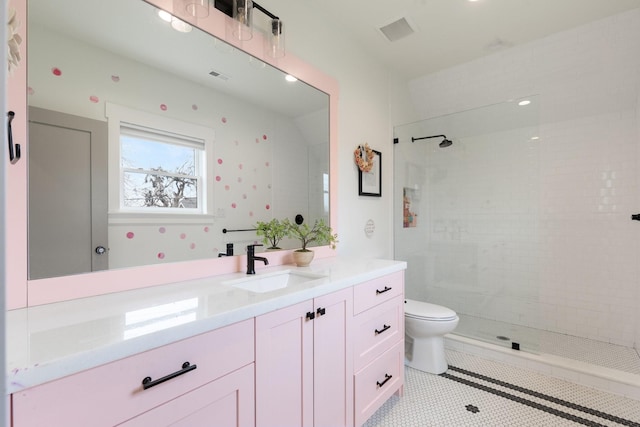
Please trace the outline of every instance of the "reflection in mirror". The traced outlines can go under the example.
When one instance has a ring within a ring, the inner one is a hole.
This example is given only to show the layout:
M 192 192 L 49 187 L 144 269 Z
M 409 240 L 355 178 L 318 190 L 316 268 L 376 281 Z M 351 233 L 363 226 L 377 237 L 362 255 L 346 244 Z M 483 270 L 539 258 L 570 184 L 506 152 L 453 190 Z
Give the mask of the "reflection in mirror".
M 236 254 L 243 254 L 245 246 L 258 240 L 254 231 L 225 233 L 221 230 L 253 229 L 257 221 L 292 218 L 301 213 L 308 223 L 320 218 L 329 219 L 328 192 L 329 154 L 329 96 L 302 82 L 286 82 L 284 73 L 195 28 L 187 27 L 188 32 L 177 31 L 157 14 L 158 10 L 142 1 L 120 0 L 77 0 L 61 2 L 30 0 L 28 36 L 29 156 L 29 279 L 47 278 L 101 270 L 216 257 L 233 242 Z M 283 248 L 293 249 L 296 242 L 284 242 Z

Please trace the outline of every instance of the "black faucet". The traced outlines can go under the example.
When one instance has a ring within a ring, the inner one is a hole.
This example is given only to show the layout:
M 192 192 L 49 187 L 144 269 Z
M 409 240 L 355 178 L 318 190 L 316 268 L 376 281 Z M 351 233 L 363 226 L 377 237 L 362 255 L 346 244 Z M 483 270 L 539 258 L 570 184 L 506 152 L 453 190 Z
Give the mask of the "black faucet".
M 233 256 L 234 254 L 234 250 L 233 243 L 227 243 L 226 246 L 226 253 L 220 253 L 219 252 L 218 257 L 229 256 Z
M 268 259 L 264 257 L 259 257 L 255 256 L 255 246 L 264 246 L 261 244 L 247 245 L 247 274 L 255 274 L 255 262 L 256 260 L 264 262 L 265 265 L 268 265 Z

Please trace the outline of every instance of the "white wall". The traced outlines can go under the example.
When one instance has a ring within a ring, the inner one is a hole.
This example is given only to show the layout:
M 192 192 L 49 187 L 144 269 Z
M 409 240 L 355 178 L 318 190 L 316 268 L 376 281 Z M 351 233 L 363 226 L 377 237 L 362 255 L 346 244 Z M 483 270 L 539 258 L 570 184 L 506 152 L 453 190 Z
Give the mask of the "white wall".
M 637 309 L 640 304 L 640 223 L 630 220 L 630 214 L 640 212 L 640 103 L 640 8 L 568 31 L 557 34 L 409 82 L 414 102 L 420 118 L 434 117 L 535 94 L 540 94 L 539 199 L 538 246 L 532 254 L 532 264 L 538 266 L 535 283 L 538 302 L 532 314 L 539 317 L 540 326 L 549 330 L 627 345 L 640 344 L 640 316 Z M 513 316 L 524 313 L 531 308 L 521 306 L 514 310 Z M 520 276 L 531 277 L 525 263 Z

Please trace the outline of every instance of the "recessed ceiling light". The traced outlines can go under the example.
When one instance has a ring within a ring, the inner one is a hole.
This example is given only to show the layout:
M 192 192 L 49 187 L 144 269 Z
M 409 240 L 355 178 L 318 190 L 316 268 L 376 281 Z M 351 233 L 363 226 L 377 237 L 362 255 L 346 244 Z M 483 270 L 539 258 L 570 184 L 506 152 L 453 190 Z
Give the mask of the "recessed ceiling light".
M 158 15 L 162 20 L 167 22 L 171 22 L 172 18 L 172 15 L 166 11 L 162 10 L 158 10 Z
M 289 82 L 296 82 L 298 79 L 295 77 L 291 75 L 287 74 L 285 77 L 285 79 Z
M 523 100 L 518 103 L 519 106 L 525 106 L 530 104 L 532 102 L 529 100 Z
M 188 33 L 192 31 L 192 26 L 185 22 L 178 19 L 174 17 L 171 22 L 171 27 L 175 30 L 179 32 Z

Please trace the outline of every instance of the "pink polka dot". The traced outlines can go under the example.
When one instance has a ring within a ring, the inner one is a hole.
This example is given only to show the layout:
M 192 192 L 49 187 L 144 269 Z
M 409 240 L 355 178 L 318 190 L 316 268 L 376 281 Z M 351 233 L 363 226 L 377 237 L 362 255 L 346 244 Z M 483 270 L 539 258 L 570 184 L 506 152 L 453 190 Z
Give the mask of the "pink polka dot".
M 223 160 L 220 158 L 218 158 L 217 161 L 218 164 L 223 164 Z
M 27 89 L 27 93 L 30 95 L 33 95 L 35 92 L 33 88 L 29 86 Z
M 216 175 L 215 180 L 219 182 L 220 180 L 221 182 L 221 176 L 217 176 Z
M 93 95 L 89 97 L 90 102 L 94 103 L 98 103 L 99 102 L 99 98 L 96 96 Z
M 268 167 L 270 166 L 270 162 L 266 161 L 268 162 L 265 162 L 265 166 Z
M 249 213 L 250 218 L 251 217 L 255 216 L 254 215 L 254 214 L 251 210 Z
M 52 74 L 56 76 L 60 76 L 62 75 L 62 71 L 58 68 L 57 67 L 53 67 L 51 70 Z
M 120 77 L 116 75 L 112 75 L 111 78 L 112 81 L 117 83 L 118 82 L 120 81 Z
M 260 142 L 258 138 L 256 138 L 255 141 L 256 145 L 257 144 Z
M 245 199 L 247 199 L 247 195 L 246 194 L 242 194 L 242 198 Z
M 257 190 L 257 186 L 255 184 L 252 186 L 253 190 Z
M 227 119 L 226 117 L 222 117 L 221 120 L 222 123 L 227 123 Z
M 192 110 L 196 111 L 198 110 L 198 106 L 196 104 L 192 104 Z
M 209 228 L 208 226 L 205 226 L 203 230 L 204 230 L 204 232 L 208 233 L 210 229 Z
M 235 202 L 231 204 L 231 207 L 235 209 L 237 206 Z
M 160 109 L 163 111 L 167 111 L 167 107 L 168 108 L 166 104 L 160 104 Z
M 268 204 L 265 206 L 266 210 L 269 210 L 270 209 L 270 205 Z
M 133 239 L 134 237 L 134 233 L 132 232 L 128 232 L 127 231 L 126 236 L 129 239 Z
M 158 233 L 164 234 L 166 232 L 166 228 L 164 227 L 159 227 L 158 231 L 160 232 Z
M 242 163 L 238 165 L 239 170 L 240 169 L 243 169 L 243 164 Z
M 262 138 L 263 140 L 267 140 L 267 135 L 263 135 Z
M 180 239 L 184 240 L 186 238 L 186 234 L 185 233 L 181 233 L 180 235 Z
M 238 183 L 241 183 L 242 181 L 242 177 L 238 177 L 237 180 Z
M 225 190 L 229 191 L 230 190 L 230 186 L 229 185 L 225 185 Z
M 190 245 L 190 249 L 193 249 L 191 250 L 195 249 L 196 246 L 195 243 L 191 243 Z
M 163 252 L 159 252 L 157 255 L 158 260 L 159 259 L 163 259 L 165 258 L 165 254 Z

